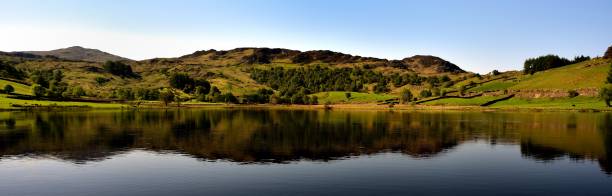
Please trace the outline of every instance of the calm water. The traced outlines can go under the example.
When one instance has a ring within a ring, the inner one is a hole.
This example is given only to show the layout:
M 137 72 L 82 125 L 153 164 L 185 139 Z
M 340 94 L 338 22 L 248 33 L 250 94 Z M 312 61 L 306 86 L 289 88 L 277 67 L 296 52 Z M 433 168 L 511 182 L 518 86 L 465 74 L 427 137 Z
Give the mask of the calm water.
M 174 110 L 166 111 L 28 112 L 0 112 L 0 195 L 396 195 L 419 194 L 454 195 L 492 195 L 541 194 L 564 195 L 612 195 L 612 113 L 595 113 L 427 112 L 343 111 L 222 110 Z

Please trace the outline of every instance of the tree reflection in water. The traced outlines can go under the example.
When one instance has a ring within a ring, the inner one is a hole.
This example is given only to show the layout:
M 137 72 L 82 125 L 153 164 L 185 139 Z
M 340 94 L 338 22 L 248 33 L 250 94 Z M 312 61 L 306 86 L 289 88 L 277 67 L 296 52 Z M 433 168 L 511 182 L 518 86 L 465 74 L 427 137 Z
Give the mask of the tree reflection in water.
M 605 173 L 612 174 L 610 160 L 612 153 L 612 115 L 607 113 L 545 113 L 475 112 L 399 112 L 377 111 L 351 111 L 210 109 L 206 110 L 99 111 L 85 112 L 0 112 L 0 155 L 5 156 L 54 157 L 79 163 L 104 159 L 134 149 L 186 154 L 203 160 L 216 160 L 221 159 L 244 163 L 259 163 L 264 162 L 283 163 L 300 160 L 326 161 L 354 156 L 388 151 L 397 152 L 420 158 L 435 156 L 467 141 L 485 141 L 492 145 L 503 144 L 520 145 L 523 157 L 540 161 L 552 161 L 565 157 L 576 159 L 597 160 Z

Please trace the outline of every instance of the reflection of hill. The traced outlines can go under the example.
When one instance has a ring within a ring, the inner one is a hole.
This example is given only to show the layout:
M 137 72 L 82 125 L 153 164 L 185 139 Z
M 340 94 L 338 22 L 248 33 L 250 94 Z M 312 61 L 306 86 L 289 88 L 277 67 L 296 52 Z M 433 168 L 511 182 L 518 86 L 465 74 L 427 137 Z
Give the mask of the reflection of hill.
M 492 144 L 501 143 L 521 144 L 521 151 L 527 157 L 543 160 L 548 160 L 568 155 L 574 158 L 598 160 L 605 171 L 610 171 L 609 159 L 612 139 L 610 132 L 610 114 L 488 113 L 439 113 L 308 111 L 249 110 L 185 110 L 179 111 L 102 112 L 22 113 L 1 113 L 0 126 L 0 155 L 17 156 L 33 156 L 48 155 L 77 162 L 102 159 L 130 149 L 143 149 L 157 151 L 174 151 L 205 159 L 224 159 L 240 162 L 281 162 L 304 159 L 311 160 L 329 160 L 354 155 L 367 154 L 390 150 L 417 157 L 434 156 L 467 140 L 485 140 Z

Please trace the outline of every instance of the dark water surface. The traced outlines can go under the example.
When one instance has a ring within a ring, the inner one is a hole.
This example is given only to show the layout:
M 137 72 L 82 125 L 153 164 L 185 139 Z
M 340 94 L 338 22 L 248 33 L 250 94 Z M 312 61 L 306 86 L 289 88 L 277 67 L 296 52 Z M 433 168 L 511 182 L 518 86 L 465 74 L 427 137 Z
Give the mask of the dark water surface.
M 530 194 L 569 195 L 612 195 L 612 113 L 529 112 L 435 112 L 244 110 L 205 110 L 52 112 L 0 112 L 0 195 L 405 195 L 409 194 L 464 195 L 507 195 Z

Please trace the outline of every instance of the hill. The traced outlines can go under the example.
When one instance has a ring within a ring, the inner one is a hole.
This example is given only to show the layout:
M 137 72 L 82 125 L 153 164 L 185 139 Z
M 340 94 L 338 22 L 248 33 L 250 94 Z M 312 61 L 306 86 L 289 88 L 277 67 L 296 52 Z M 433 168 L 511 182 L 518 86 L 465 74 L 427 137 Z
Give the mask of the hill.
M 185 73 L 194 78 L 207 80 L 223 92 L 231 92 L 237 95 L 252 93 L 262 88 L 271 88 L 270 86 L 258 82 L 251 78 L 251 72 L 255 69 L 269 69 L 274 67 L 295 68 L 308 68 L 317 66 L 335 69 L 340 68 L 361 69 L 388 76 L 395 74 L 399 76 L 409 74 L 416 74 L 424 76 L 436 76 L 447 75 L 454 78 L 468 73 L 455 65 L 438 57 L 420 55 L 398 60 L 391 60 L 369 57 L 363 57 L 325 50 L 303 51 L 275 48 L 239 48 L 224 51 L 212 50 L 197 51 L 191 54 L 173 58 L 158 58 L 139 61 L 130 61 L 123 58 L 93 49 L 78 47 L 68 48 L 44 52 L 0 52 L 0 60 L 7 62 L 13 66 L 28 73 L 49 70 L 60 70 L 64 73 L 65 81 L 70 86 L 80 86 L 92 96 L 103 97 L 113 96 L 114 92 L 121 89 L 156 89 L 169 86 L 169 76 L 173 73 Z M 113 74 L 109 71 L 104 69 L 105 60 L 122 60 L 125 64 L 129 65 L 137 77 L 126 77 Z M 373 84 L 364 84 L 364 92 L 372 92 Z M 392 90 L 397 88 L 392 85 L 388 85 Z M 26 78 L 26 82 L 33 82 Z
M 116 61 L 129 60 L 129 59 L 115 55 L 95 49 L 84 48 L 79 46 L 71 47 L 53 50 L 47 51 L 24 51 L 20 53 L 32 54 L 40 56 L 54 56 L 63 59 L 77 61 L 99 62 L 112 61 Z
M 604 84 L 612 59 L 597 58 L 574 64 L 537 72 L 531 75 L 516 71 L 482 75 L 466 72 L 456 65 L 436 56 L 418 55 L 398 60 L 358 56 L 325 50 L 303 51 L 276 48 L 238 48 L 230 50 L 204 50 L 174 58 L 158 58 L 139 61 L 126 60 L 115 56 L 120 62 L 113 63 L 126 70 L 109 69 L 107 64 L 100 61 L 74 60 L 40 53 L 16 52 L 8 53 L 0 51 L 0 61 L 8 74 L 12 67 L 28 75 L 20 78 L 4 77 L 32 84 L 35 83 L 32 73 L 37 73 L 39 77 L 54 78 L 52 71 L 58 70 L 62 71 L 62 78 L 69 91 L 76 91 L 75 87 L 80 87 L 86 92 L 85 97 L 121 99 L 135 99 L 143 93 L 156 92 L 160 89 L 172 86 L 171 78 L 179 72 L 189 78 L 180 79 L 186 84 L 178 89 L 182 99 L 188 100 L 198 98 L 194 85 L 203 85 L 202 81 L 207 81 L 222 93 L 231 93 L 240 99 L 259 93 L 261 89 L 271 89 L 283 103 L 306 100 L 312 100 L 311 96 L 317 96 L 320 102 L 345 103 L 378 103 L 389 100 L 397 102 L 403 89 L 409 89 L 414 97 L 425 105 L 480 105 L 513 95 L 512 100 L 501 100 L 493 106 L 508 103 L 523 103 L 522 99 L 545 98 L 566 98 L 570 90 L 576 90 L 581 97 L 595 97 Z M 19 86 L 18 94 L 29 94 L 27 86 Z M 86 51 L 93 50 L 72 46 L 73 51 Z M 354 97 L 347 99 L 344 92 L 354 92 Z M 256 102 L 262 100 L 273 101 L 256 97 L 250 97 Z

